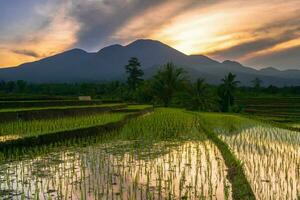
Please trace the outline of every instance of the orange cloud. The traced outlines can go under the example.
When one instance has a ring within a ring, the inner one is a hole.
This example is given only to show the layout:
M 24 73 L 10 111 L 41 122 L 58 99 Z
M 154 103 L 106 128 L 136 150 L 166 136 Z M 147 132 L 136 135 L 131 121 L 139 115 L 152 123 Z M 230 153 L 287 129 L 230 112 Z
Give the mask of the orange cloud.
M 129 1 L 109 1 L 105 2 L 96 0 L 78 1 L 66 0 L 58 9 L 47 6 L 40 7 L 35 10 L 41 14 L 51 15 L 51 24 L 37 32 L 33 32 L 18 40 L 5 42 L 0 40 L 0 66 L 11 66 L 41 58 L 63 51 L 76 45 L 87 48 L 92 44 L 94 49 L 98 48 L 100 44 L 109 44 L 118 42 L 127 43 L 139 38 L 147 38 L 159 40 L 187 54 L 205 54 L 217 59 L 236 59 L 240 61 L 246 61 L 253 58 L 290 48 L 299 45 L 300 25 L 300 13 L 299 0 L 272 0 L 268 1 L 254 0 L 250 1 L 236 0 L 214 0 L 208 1 L 190 0 L 186 1 L 178 0 L 153 1 L 142 4 L 139 0 Z M 72 8 L 78 16 L 72 17 Z M 118 15 L 122 10 L 126 14 Z
M 245 3 L 244 1 L 223 1 L 226 3 L 221 3 L 203 8 L 201 7 L 190 10 L 172 19 L 172 23 L 167 25 L 161 29 L 156 30 L 156 32 L 151 34 L 149 37 L 163 41 L 177 49 L 189 54 L 208 54 L 235 46 L 243 43 L 257 40 L 269 37 L 277 37 L 291 27 L 289 26 L 285 27 L 285 24 L 269 29 L 263 29 L 269 24 L 278 21 L 287 21 L 291 18 L 295 19 L 299 15 L 297 11 L 299 10 L 297 1 L 288 1 L 273 0 L 272 3 L 263 3 L 260 1 L 253 1 Z
M 79 29 L 79 25 L 71 18 L 67 15 L 65 7 L 62 8 L 53 13 L 52 21 L 48 26 L 38 32 L 30 33 L 20 39 L 0 43 L 0 66 L 15 66 L 25 62 L 31 62 L 41 58 L 49 56 L 65 50 L 71 47 L 76 41 L 76 33 Z M 43 12 L 42 10 L 39 12 Z

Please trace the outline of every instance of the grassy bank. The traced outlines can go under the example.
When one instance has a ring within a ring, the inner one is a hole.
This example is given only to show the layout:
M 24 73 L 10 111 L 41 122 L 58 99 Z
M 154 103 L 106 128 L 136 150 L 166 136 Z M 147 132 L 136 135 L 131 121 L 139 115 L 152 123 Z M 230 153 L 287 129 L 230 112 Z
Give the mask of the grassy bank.
M 239 160 L 233 154 L 227 144 L 220 139 L 217 134 L 211 131 L 208 127 L 210 124 L 196 113 L 194 112 L 188 112 L 178 109 L 156 109 L 155 113 L 151 114 L 151 116 L 147 116 L 147 119 L 140 118 L 130 121 L 121 131 L 120 137 L 127 139 L 137 139 L 141 140 L 145 139 L 149 140 L 154 139 L 197 140 L 210 140 L 217 146 L 221 153 L 226 165 L 228 168 L 228 172 L 227 177 L 232 185 L 232 198 L 235 200 L 239 200 L 256 199 L 250 185 L 245 176 L 243 167 Z M 231 130 L 232 126 L 227 128 Z
M 92 116 L 93 121 L 85 120 L 81 122 L 82 118 L 67 118 L 61 121 L 60 124 L 62 128 L 60 130 L 58 125 L 55 129 L 50 129 L 46 132 L 39 132 L 34 134 L 30 133 L 22 137 L 17 137 L 14 135 L 5 135 L 0 137 L 8 139 L 7 140 L 0 142 L 0 151 L 3 158 L 8 157 L 14 157 L 22 155 L 32 151 L 35 152 L 41 147 L 47 147 L 49 144 L 51 148 L 55 143 L 55 146 L 65 146 L 71 144 L 75 144 L 77 140 L 80 144 L 81 139 L 87 138 L 88 143 L 97 141 L 97 137 L 102 135 L 111 133 L 111 132 L 120 128 L 124 125 L 130 120 L 139 116 L 154 111 L 151 109 L 142 109 L 138 112 L 124 113 L 115 113 Z M 34 128 L 40 127 L 39 125 Z
M 250 115 L 263 118 L 263 119 L 267 119 L 271 121 L 284 123 L 291 122 L 299 122 L 300 120 L 300 98 L 298 97 L 258 97 L 256 98 L 250 98 L 238 99 L 237 102 L 240 106 L 241 104 L 244 109 L 244 112 Z
M 221 153 L 226 165 L 228 168 L 228 173 L 227 177 L 231 183 L 232 185 L 232 198 L 235 200 L 255 200 L 255 196 L 249 183 L 244 172 L 243 166 L 240 161 L 235 156 L 231 151 L 228 145 L 220 139 L 216 133 L 207 128 L 207 124 L 203 123 L 202 119 L 201 121 L 200 119 L 200 125 L 201 129 L 203 129 L 206 134 L 207 138 L 213 141 L 213 143 L 217 146 Z
M 6 109 L 0 110 L 0 123 L 3 123 L 11 121 L 22 120 L 28 121 L 29 120 L 46 119 L 61 118 L 71 116 L 80 116 L 91 115 L 103 112 L 107 112 L 112 111 L 116 109 L 122 109 L 126 107 L 126 104 L 103 104 L 99 105 L 95 105 L 73 106 L 51 107 L 24 108 L 20 109 Z
M 74 100 L 31 100 L 29 101 L 0 101 L 0 109 L 7 109 L 20 108 L 39 107 L 45 107 L 66 106 L 71 106 L 90 105 L 99 105 L 103 103 L 101 100 L 84 101 Z
M 8 140 L 4 138 L 20 138 L 31 137 L 49 133 L 54 132 L 63 131 L 73 129 L 84 128 L 93 126 L 100 125 L 121 120 L 126 114 L 120 113 L 105 113 L 103 114 L 97 114 L 86 116 L 80 116 L 68 117 L 53 119 L 38 120 L 26 121 L 17 121 L 9 122 L 4 124 L 0 124 L 0 135 L 3 141 Z

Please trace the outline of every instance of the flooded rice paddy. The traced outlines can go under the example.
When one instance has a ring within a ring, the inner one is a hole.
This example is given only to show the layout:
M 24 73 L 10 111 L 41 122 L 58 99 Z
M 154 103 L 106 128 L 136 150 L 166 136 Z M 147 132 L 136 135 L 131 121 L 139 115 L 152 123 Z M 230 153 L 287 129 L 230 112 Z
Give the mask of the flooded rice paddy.
M 300 136 L 299 132 L 292 131 L 263 125 L 259 125 L 245 129 L 237 134 L 221 134 L 221 138 L 228 144 L 240 160 L 243 162 L 246 175 L 256 196 L 257 199 L 265 200 L 269 199 L 271 200 L 294 199 L 296 200 L 300 198 Z
M 227 173 L 225 165 L 219 151 L 214 144 L 207 140 L 199 141 L 183 141 L 177 142 L 171 141 L 165 142 L 161 141 L 149 144 L 144 144 L 139 141 L 120 141 L 106 142 L 95 145 L 73 149 L 69 148 L 33 158 L 25 158 L 0 165 L 0 194 L 2 199 L 123 199 L 231 199 L 231 186 L 226 178 Z

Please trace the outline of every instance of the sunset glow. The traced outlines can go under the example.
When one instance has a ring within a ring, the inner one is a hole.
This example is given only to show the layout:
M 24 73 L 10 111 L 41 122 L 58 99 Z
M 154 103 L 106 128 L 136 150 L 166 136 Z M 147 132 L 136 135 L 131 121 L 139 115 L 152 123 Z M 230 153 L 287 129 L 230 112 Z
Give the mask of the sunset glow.
M 10 19 L 7 13 L 0 23 L 10 23 L 11 27 L 6 27 L 1 31 L 0 42 L 0 66 L 14 66 L 26 62 L 34 61 L 63 51 L 72 48 L 82 48 L 88 51 L 97 51 L 107 45 L 118 43 L 125 45 L 139 38 L 149 38 L 163 42 L 187 54 L 204 54 L 221 61 L 227 59 L 233 59 L 241 62 L 255 64 L 254 57 L 260 57 L 263 61 L 256 64 L 260 66 L 271 62 L 266 59 L 264 63 L 264 56 L 272 56 L 288 49 L 299 48 L 300 44 L 300 8 L 299 1 L 295 0 L 284 1 L 280 0 L 273 0 L 266 2 L 255 0 L 246 3 L 240 0 L 213 1 L 209 3 L 205 1 L 183 1 L 179 0 L 140 4 L 139 0 L 125 1 L 117 0 L 108 2 L 95 0 L 83 1 L 79 0 L 53 1 L 43 0 L 41 4 L 33 3 L 30 9 L 32 15 L 24 19 L 16 17 Z M 300 61 L 295 59 L 298 55 L 292 55 L 288 61 L 295 60 L 295 67 L 300 67 Z M 25 6 L 21 3 L 9 6 Z M 121 9 L 125 14 L 120 14 Z

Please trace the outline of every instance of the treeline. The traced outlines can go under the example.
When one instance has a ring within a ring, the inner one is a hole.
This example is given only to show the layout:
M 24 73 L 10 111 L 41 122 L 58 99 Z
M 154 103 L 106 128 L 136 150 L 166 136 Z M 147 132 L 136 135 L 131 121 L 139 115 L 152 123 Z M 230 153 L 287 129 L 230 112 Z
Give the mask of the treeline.
M 242 108 L 234 103 L 237 98 L 241 98 L 265 96 L 296 96 L 300 94 L 300 86 L 290 87 L 285 87 L 281 88 L 274 86 L 262 87 L 262 81 L 257 78 L 252 81 L 253 87 L 241 87 L 234 74 L 229 73 L 221 80 L 221 84 L 217 86 L 207 84 L 202 78 L 192 82 L 185 71 L 181 68 L 176 66 L 172 63 L 167 63 L 160 67 L 159 71 L 149 80 L 144 80 L 143 77 L 144 74 L 137 58 L 131 58 L 125 68 L 127 75 L 127 82 L 116 81 L 100 83 L 50 84 L 32 84 L 21 80 L 17 81 L 0 82 L 0 92 L 2 96 L 23 95 L 75 96 L 84 95 L 91 96 L 98 99 L 109 100 L 125 101 L 143 103 L 151 103 L 156 105 L 182 107 L 193 110 L 214 111 L 228 111 L 239 112 Z

